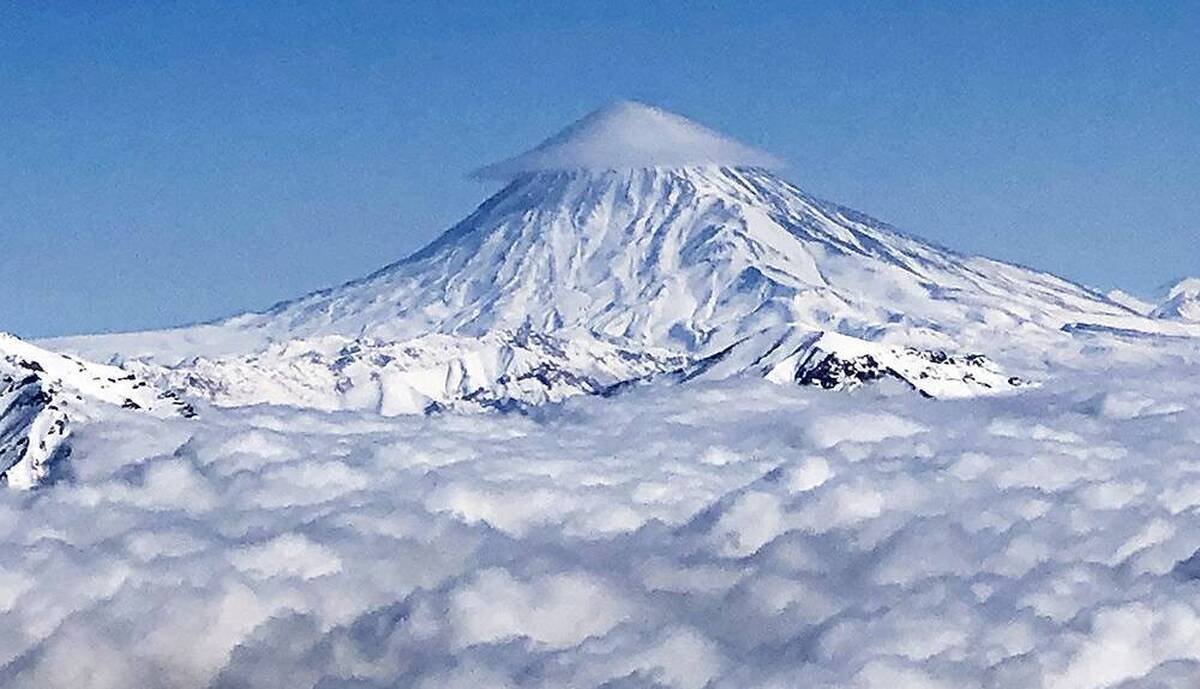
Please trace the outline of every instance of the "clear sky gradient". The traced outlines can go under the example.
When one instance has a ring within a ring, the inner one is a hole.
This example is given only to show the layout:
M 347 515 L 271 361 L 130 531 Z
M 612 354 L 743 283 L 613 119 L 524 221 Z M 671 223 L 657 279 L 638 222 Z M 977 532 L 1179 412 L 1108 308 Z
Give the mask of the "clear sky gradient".
M 529 147 L 600 104 L 631 97 L 674 110 L 790 161 L 785 175 L 810 193 L 854 207 L 947 246 L 1046 269 L 1093 286 L 1151 293 L 1163 282 L 1200 270 L 1200 3 L 928 3 L 666 3 L 641 1 L 625 3 L 124 3 L 4 3 L 0 8 L 0 328 L 26 337 L 158 327 L 226 316 L 359 276 L 417 249 L 481 202 L 495 186 L 465 179 L 471 170 Z

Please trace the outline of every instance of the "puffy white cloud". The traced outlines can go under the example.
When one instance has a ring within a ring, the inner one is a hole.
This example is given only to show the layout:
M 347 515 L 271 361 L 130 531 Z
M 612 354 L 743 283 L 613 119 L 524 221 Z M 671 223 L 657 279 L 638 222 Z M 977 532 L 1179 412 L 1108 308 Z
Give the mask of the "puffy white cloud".
M 618 624 L 630 614 L 630 604 L 602 581 L 584 574 L 571 572 L 536 577 L 527 582 L 518 580 L 502 569 L 492 568 L 478 573 L 467 586 L 454 592 L 450 599 L 450 616 L 456 630 L 457 643 L 462 646 L 527 637 L 550 648 L 574 647 L 588 637 L 602 635 Z
M 285 534 L 264 543 L 242 548 L 232 553 L 230 559 L 234 567 L 258 577 L 295 576 L 307 579 L 335 573 L 341 570 L 342 562 L 332 550 L 313 542 L 301 535 Z
M 1160 606 L 1136 602 L 1097 611 L 1091 623 L 1091 629 L 1063 671 L 1049 676 L 1047 689 L 1079 689 L 1109 686 L 1119 681 L 1144 675 L 1166 660 L 1200 660 L 1200 618 L 1191 606 L 1182 602 L 1166 602 Z
M 921 425 L 908 418 L 893 414 L 869 412 L 853 412 L 835 416 L 823 416 L 809 426 L 809 434 L 816 446 L 822 448 L 828 448 L 842 442 L 875 443 L 892 438 L 900 438 L 914 435 L 925 430 Z
M 715 551 L 731 557 L 741 557 L 752 554 L 779 535 L 784 526 L 782 505 L 779 496 L 757 491 L 749 491 L 735 497 L 722 512 L 710 535 Z

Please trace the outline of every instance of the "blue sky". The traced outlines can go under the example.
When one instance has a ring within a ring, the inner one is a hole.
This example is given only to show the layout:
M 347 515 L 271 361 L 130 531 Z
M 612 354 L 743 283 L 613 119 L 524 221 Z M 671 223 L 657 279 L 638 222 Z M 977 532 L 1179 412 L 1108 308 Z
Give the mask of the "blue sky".
M 630 97 L 667 107 L 789 160 L 786 176 L 811 193 L 852 206 L 948 246 L 1047 269 L 1093 286 L 1147 292 L 1200 266 L 1200 3 L 880 3 L 596 3 L 133 3 L 119 8 L 77 3 L 5 3 L 0 15 L 0 329 L 31 336 L 158 327 L 224 316 L 360 276 L 420 247 L 490 194 L 495 186 L 465 179 L 474 167 L 517 153 L 610 99 Z

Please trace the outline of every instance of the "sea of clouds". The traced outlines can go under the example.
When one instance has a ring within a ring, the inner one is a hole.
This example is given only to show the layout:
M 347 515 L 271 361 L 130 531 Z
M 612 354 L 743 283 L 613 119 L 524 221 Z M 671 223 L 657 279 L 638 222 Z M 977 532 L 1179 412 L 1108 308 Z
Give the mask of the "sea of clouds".
M 69 479 L 33 492 L 0 495 L 0 687 L 426 688 L 587 687 L 949 689 L 1194 688 L 1200 665 L 1200 368 L 1180 365 L 1053 380 L 1015 396 L 947 402 L 882 388 L 839 395 L 754 381 L 635 390 L 614 399 L 579 399 L 528 414 L 392 418 L 274 408 L 204 410 L 201 419 L 161 421 L 126 412 L 77 431 Z

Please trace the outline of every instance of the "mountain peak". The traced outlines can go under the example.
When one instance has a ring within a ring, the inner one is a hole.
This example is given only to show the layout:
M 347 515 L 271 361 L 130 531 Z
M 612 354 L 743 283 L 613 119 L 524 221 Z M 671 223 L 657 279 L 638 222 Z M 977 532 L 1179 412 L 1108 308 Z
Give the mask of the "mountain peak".
M 1167 297 L 1172 298 L 1182 295 L 1185 296 L 1200 297 L 1200 277 L 1186 277 L 1172 284 L 1166 289 Z
M 612 103 L 592 112 L 527 152 L 483 168 L 473 173 L 477 178 L 508 179 L 525 173 L 577 169 L 623 169 L 712 165 L 735 167 L 777 168 L 782 162 L 767 153 L 746 145 L 674 113 L 636 101 L 627 100 Z
M 1157 318 L 1200 322 L 1200 278 L 1194 277 L 1188 277 L 1180 280 L 1166 288 L 1164 300 L 1154 310 L 1151 315 Z

